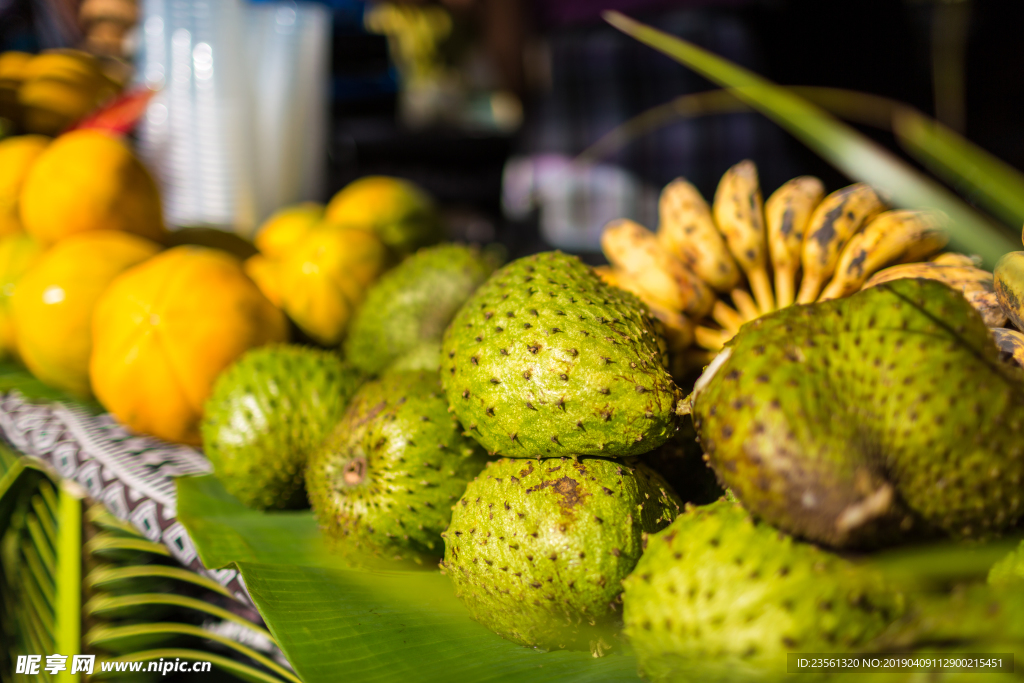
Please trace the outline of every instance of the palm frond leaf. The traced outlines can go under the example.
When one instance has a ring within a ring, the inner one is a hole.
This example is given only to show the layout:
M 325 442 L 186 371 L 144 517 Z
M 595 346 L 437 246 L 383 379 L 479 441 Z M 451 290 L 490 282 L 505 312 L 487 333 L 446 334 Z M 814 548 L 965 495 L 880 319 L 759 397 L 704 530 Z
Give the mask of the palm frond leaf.
M 238 679 L 262 683 L 300 683 L 289 667 L 256 647 L 275 653 L 271 634 L 231 609 L 235 599 L 221 585 L 176 565 L 165 547 L 143 538 L 134 528 L 110 514 L 101 504 L 88 504 L 74 487 L 58 485 L 27 458 L 16 458 L 10 450 L 0 448 L 0 512 L 8 510 L 0 545 L 0 638 L 5 647 L 0 657 L 0 680 L 8 681 L 14 659 L 21 654 L 97 654 L 96 678 L 130 677 L 134 680 L 157 680 L 163 676 L 160 671 L 123 671 L 100 672 L 102 663 L 144 662 L 165 657 L 212 662 L 215 669 Z M 52 677 L 43 671 L 38 680 L 49 681 Z M 244 639 L 229 634 L 246 633 Z
M 1016 247 L 1003 230 L 933 179 L 917 171 L 887 150 L 792 91 L 776 85 L 756 74 L 717 56 L 693 44 L 629 18 L 617 12 L 609 11 L 603 16 L 616 28 L 685 65 L 729 90 L 738 99 L 770 118 L 850 178 L 866 182 L 886 192 L 896 206 L 908 208 L 930 208 L 942 211 L 951 219 L 950 232 L 953 244 L 963 250 L 980 255 L 987 266 L 992 267 L 1001 256 Z

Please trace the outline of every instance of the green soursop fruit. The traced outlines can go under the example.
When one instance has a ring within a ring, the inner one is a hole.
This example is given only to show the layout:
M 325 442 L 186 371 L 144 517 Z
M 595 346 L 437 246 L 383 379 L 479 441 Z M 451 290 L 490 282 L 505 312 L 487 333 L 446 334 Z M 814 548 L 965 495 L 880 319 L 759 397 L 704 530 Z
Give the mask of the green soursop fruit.
M 346 356 L 350 362 L 369 374 L 377 374 L 424 343 L 440 343 L 444 331 L 459 308 L 477 287 L 489 277 L 496 265 L 491 257 L 471 247 L 452 243 L 422 249 L 383 276 L 368 292 L 365 301 L 354 316 L 346 343 Z
M 719 477 L 751 511 L 790 533 L 834 546 L 870 545 L 888 541 L 900 533 L 939 531 L 958 537 L 983 537 L 1009 528 L 1020 516 L 1024 468 L 1024 372 L 1003 362 L 979 314 L 959 293 L 936 281 L 900 279 L 836 301 L 787 308 L 744 326 L 698 381 L 690 404 L 702 446 Z
M 451 517 L 451 507 L 463 493 L 468 482 L 483 468 L 486 459 L 479 447 L 464 435 L 449 411 L 436 372 L 395 372 L 361 386 L 327 442 L 310 457 L 305 481 L 315 517 L 329 538 L 339 541 L 340 548 L 389 558 L 422 561 L 424 557 L 439 557 L 444 553 L 441 536 Z
M 520 259 L 497 271 L 462 307 L 443 336 L 441 377 L 450 403 L 459 420 L 489 452 L 510 457 L 547 457 L 573 455 L 620 457 L 642 454 L 661 445 L 676 432 L 678 420 L 674 410 L 679 392 L 665 366 L 665 346 L 643 304 L 630 293 L 605 285 L 580 259 L 557 252 L 547 252 Z
M 361 381 L 361 374 L 333 353 L 294 345 L 269 345 L 250 351 L 219 376 L 205 405 L 201 427 L 204 451 L 213 464 L 215 473 L 227 490 L 249 507 L 264 509 L 305 507 L 304 471 L 309 453 L 320 447 L 342 414 Z
M 782 678 L 787 669 L 787 652 L 844 652 L 869 642 L 904 612 L 904 598 L 873 571 L 850 562 L 810 544 L 799 542 L 762 522 L 755 522 L 740 505 L 723 500 L 701 507 L 690 506 L 667 529 L 649 538 L 646 550 L 632 574 L 624 581 L 623 610 L 624 629 L 638 658 L 642 675 L 652 681 L 690 681 L 766 679 Z
M 665 527 L 679 512 L 682 504 L 662 478 L 645 466 L 594 458 L 538 460 L 502 459 L 491 463 L 469 486 L 452 513 L 451 523 L 445 534 L 445 557 L 442 565 L 473 618 L 505 638 L 524 645 L 552 648 L 583 646 L 601 639 L 602 629 L 618 617 L 621 580 L 629 574 L 641 554 L 644 534 Z
M 1019 546 L 993 565 L 988 574 L 987 580 L 989 585 L 997 587 L 1013 586 L 1018 588 L 1024 585 L 1024 541 Z
M 393 362 L 385 372 L 427 370 L 438 373 L 441 365 L 441 347 L 440 342 L 434 343 L 424 343 L 415 347 Z

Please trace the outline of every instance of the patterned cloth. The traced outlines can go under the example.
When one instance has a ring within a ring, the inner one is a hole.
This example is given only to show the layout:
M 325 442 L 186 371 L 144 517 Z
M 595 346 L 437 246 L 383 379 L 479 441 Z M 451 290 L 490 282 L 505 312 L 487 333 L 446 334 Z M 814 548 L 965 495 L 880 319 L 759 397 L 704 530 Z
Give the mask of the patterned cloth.
M 176 493 L 173 477 L 208 474 L 213 470 L 209 461 L 196 450 L 129 433 L 108 415 L 94 416 L 80 408 L 65 404 L 40 404 L 28 402 L 17 391 L 0 395 L 0 433 L 20 452 L 43 461 L 61 477 L 80 484 L 92 498 L 103 503 L 113 515 L 131 524 L 150 541 L 162 543 L 182 566 L 212 579 L 229 590 L 239 602 L 248 607 L 253 606 L 240 574 L 234 569 L 209 570 L 202 565 L 196 549 L 185 528 L 176 518 Z

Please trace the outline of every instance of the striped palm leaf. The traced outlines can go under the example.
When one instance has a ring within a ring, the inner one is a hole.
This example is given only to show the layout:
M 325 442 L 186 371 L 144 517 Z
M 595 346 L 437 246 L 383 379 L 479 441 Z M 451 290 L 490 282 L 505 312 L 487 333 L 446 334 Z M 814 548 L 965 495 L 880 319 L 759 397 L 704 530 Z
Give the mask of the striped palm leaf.
M 262 683 L 299 683 L 287 664 L 275 660 L 269 653 L 277 651 L 270 633 L 254 622 L 255 613 L 235 600 L 223 586 L 176 564 L 165 546 L 147 540 L 132 527 L 109 513 L 101 504 L 89 502 L 76 485 L 56 482 L 49 474 L 6 448 L 0 448 L 0 530 L 0 593 L 0 681 L 9 681 L 18 655 L 44 655 L 57 654 L 69 656 L 79 654 L 96 654 L 94 678 L 129 677 L 133 680 L 157 680 L 162 672 L 146 670 L 149 662 L 206 661 L 220 671 L 243 680 Z M 14 675 L 13 680 L 66 680 L 42 670 L 38 676 Z M 122 671 L 101 672 L 103 662 L 122 662 Z M 129 662 L 143 662 L 141 674 L 130 672 Z

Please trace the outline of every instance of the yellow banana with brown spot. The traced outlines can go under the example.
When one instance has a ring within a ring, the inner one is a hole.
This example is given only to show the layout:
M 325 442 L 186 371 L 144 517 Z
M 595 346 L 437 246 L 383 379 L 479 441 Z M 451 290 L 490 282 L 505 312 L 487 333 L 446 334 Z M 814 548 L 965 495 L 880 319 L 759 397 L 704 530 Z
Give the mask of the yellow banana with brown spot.
M 997 263 L 994 270 L 994 286 L 997 298 L 1004 311 L 1018 329 L 1024 330 L 1024 251 L 1006 253 Z
M 640 288 L 647 292 L 653 299 L 663 303 L 665 307 L 698 318 L 709 313 L 715 300 L 714 292 L 705 283 L 677 259 L 665 251 L 653 233 L 635 222 L 627 219 L 619 219 L 608 224 L 602 235 L 602 248 L 609 261 L 616 267 L 632 277 Z
M 908 278 L 930 279 L 942 282 L 961 293 L 981 315 L 987 327 L 1001 327 L 1005 325 L 1007 313 L 1001 305 L 995 290 L 993 273 L 971 266 L 946 266 L 930 262 L 897 265 L 880 271 L 866 281 L 862 289 L 866 289 L 893 280 Z
M 711 317 L 724 329 L 735 335 L 743 324 L 748 321 L 738 311 L 719 299 L 712 308 Z
M 840 189 L 828 195 L 814 211 L 804 237 L 801 260 L 803 275 L 796 303 L 806 304 L 816 300 L 823 286 L 834 273 L 841 252 L 851 237 L 869 220 L 884 209 L 882 201 L 871 187 L 861 182 Z
M 702 347 L 709 350 L 714 351 L 720 350 L 735 335 L 727 330 L 719 330 L 705 326 L 699 325 L 694 328 L 695 339 L 697 344 Z
M 875 271 L 889 264 L 907 261 L 919 261 L 944 247 L 948 242 L 948 236 L 943 228 L 944 216 L 934 211 L 916 210 L 894 210 L 879 214 L 860 232 L 853 235 L 840 255 L 833 278 L 817 300 L 822 301 L 847 296 L 857 291 Z
M 765 218 L 769 251 L 774 272 L 775 288 L 775 303 L 779 309 L 794 303 L 797 274 L 800 269 L 804 233 L 814 209 L 821 201 L 824 195 L 824 186 L 818 178 L 811 176 L 800 176 L 790 180 L 778 188 L 765 203 Z
M 995 341 L 1000 350 L 1003 361 L 1011 361 L 1024 368 L 1024 334 L 1016 330 L 1005 328 L 994 328 L 990 330 Z
M 745 323 L 758 318 L 761 314 L 753 298 L 746 290 L 738 288 L 729 293 L 736 310 L 744 317 Z
M 653 315 L 662 322 L 670 351 L 677 352 L 690 346 L 694 341 L 694 324 L 684 315 L 667 307 L 661 302 L 650 297 L 636 282 L 629 274 L 608 266 L 599 266 L 594 268 L 595 273 L 606 283 L 632 293 L 642 300 L 648 307 Z
M 941 265 L 969 266 L 980 267 L 981 263 L 980 257 L 951 252 L 946 252 L 937 255 L 930 259 L 930 262 Z
M 741 277 L 739 269 L 713 219 L 708 205 L 697 189 L 684 179 L 678 178 L 667 185 L 662 191 L 659 202 L 659 222 L 657 237 L 667 250 L 685 264 L 699 277 L 716 290 L 723 293 L 728 292 L 738 285 Z
M 745 160 L 730 168 L 721 179 L 716 192 L 713 207 L 714 219 L 736 261 L 746 274 L 752 292 L 762 314 L 770 312 L 775 309 L 774 298 L 768 272 L 768 262 L 763 203 L 756 167 L 752 161 Z

